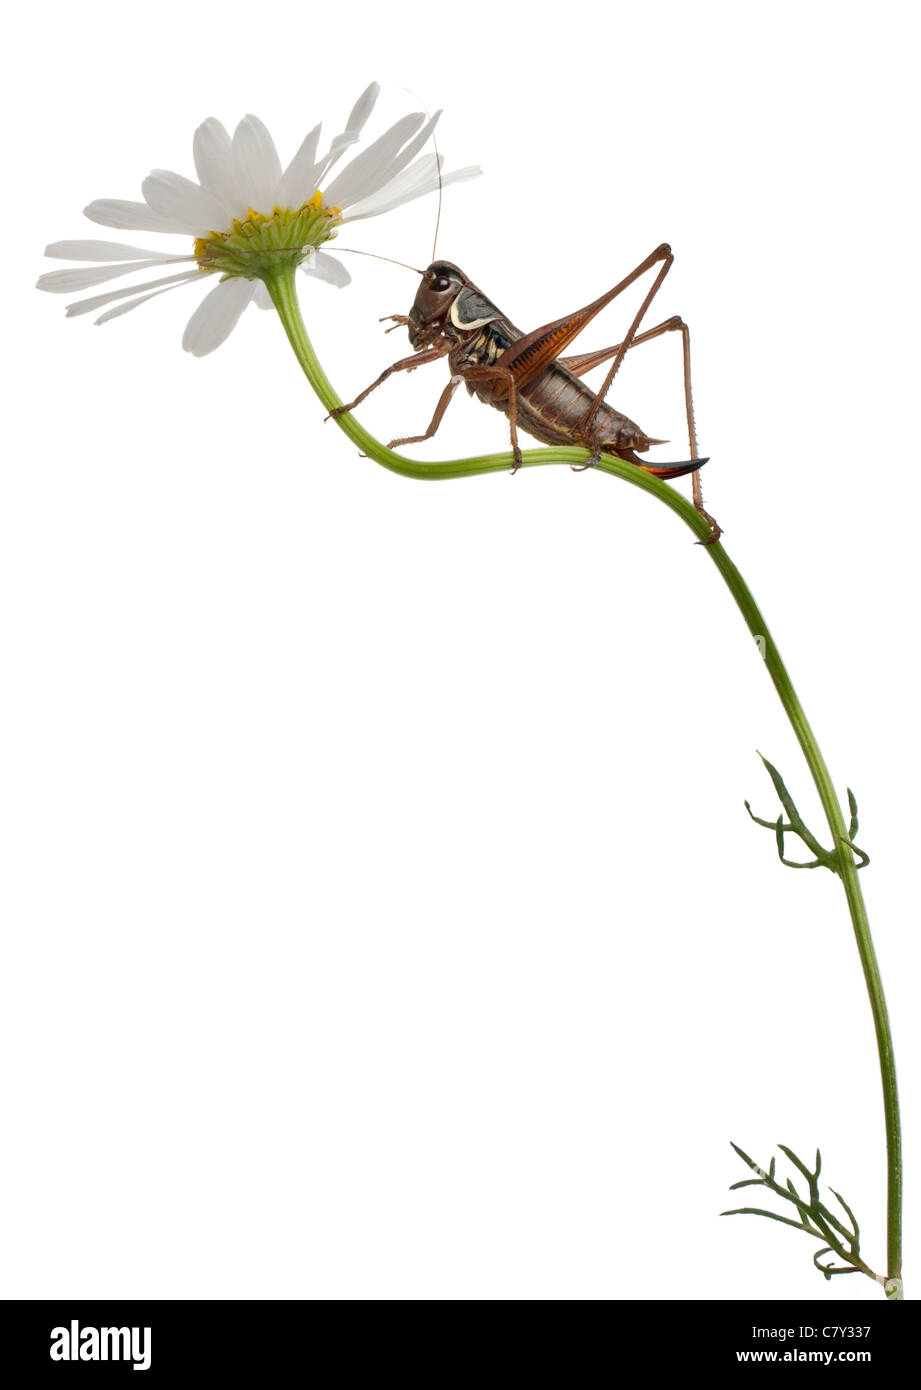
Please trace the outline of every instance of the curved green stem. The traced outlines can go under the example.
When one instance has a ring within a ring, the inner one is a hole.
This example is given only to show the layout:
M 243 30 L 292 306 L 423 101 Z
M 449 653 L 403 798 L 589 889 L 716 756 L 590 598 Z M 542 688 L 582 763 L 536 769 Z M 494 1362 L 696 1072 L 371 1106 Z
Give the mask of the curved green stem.
M 839 859 L 842 880 L 872 1011 L 881 1071 L 888 1158 L 887 1244 L 887 1297 L 901 1298 L 901 1229 L 902 1175 L 900 1119 L 892 1038 L 883 987 L 854 856 L 849 846 L 847 823 L 824 758 L 766 622 L 750 590 L 720 542 L 702 547 L 722 576 L 762 652 L 765 665 L 798 740 L 821 801 Z M 403 476 L 424 481 L 509 471 L 513 461 L 508 452 L 440 462 L 413 461 L 383 446 L 348 413 L 336 417 L 336 423 L 363 453 L 384 467 Z M 342 404 L 320 365 L 305 329 L 296 294 L 293 268 L 285 268 L 266 283 L 298 361 L 313 389 L 329 412 Z M 689 500 L 674 489 L 633 464 L 604 456 L 596 468 L 647 492 L 675 512 L 701 542 L 707 539 L 711 528 Z M 584 463 L 589 453 L 577 447 L 552 447 L 522 451 L 522 467 Z

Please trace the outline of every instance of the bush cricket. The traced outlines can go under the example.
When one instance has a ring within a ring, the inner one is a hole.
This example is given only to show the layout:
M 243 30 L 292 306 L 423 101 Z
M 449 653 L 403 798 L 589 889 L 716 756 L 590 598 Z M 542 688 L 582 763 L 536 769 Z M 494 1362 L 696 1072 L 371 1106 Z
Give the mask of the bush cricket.
M 675 259 L 669 245 L 661 244 L 617 285 L 583 308 L 528 333 L 521 333 L 455 264 L 437 259 L 425 270 L 409 315 L 388 315 L 395 327 L 406 325 L 414 354 L 392 364 L 350 403 L 334 410 L 333 416 L 352 410 L 392 375 L 446 357 L 452 374 L 425 433 L 392 440 L 391 448 L 424 441 L 434 435 L 458 386 L 463 382 L 473 396 L 508 415 L 515 473 L 521 463 L 518 428 L 549 444 L 583 446 L 592 456 L 578 469 L 592 467 L 605 453 L 630 462 L 659 478 L 672 479 L 691 473 L 694 505 L 711 526 L 708 545 L 720 539 L 721 527 L 704 509 L 698 470 L 707 460 L 699 458 L 691 392 L 689 329 L 677 315 L 640 333 L 640 325 Z M 636 424 L 604 401 L 626 352 L 673 330 L 682 335 L 685 400 L 690 456 L 686 462 L 657 465 L 645 462 L 637 455 L 664 441 L 650 438 Z M 659 268 L 623 340 L 615 346 L 571 357 L 557 356 L 606 305 L 653 267 Z M 579 379 L 581 375 L 613 357 L 610 367 L 598 392 Z

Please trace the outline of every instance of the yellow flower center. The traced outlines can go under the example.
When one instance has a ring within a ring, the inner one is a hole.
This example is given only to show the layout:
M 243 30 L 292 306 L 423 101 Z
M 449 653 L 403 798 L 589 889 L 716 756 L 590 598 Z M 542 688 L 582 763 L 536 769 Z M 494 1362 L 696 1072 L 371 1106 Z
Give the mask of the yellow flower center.
M 321 192 L 317 190 L 310 200 L 294 211 L 276 206 L 269 216 L 250 208 L 245 219 L 234 219 L 229 231 L 212 233 L 195 239 L 194 252 L 201 270 L 206 273 L 220 272 L 224 278 L 235 276 L 264 279 L 284 264 L 300 264 L 313 250 L 334 237 L 341 218 L 341 208 L 324 204 Z

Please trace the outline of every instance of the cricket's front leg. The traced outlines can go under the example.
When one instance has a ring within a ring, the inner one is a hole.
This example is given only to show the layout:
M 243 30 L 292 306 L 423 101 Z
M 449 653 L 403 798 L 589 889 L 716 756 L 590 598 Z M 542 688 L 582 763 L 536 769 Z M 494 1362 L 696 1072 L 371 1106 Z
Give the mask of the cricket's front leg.
M 402 371 L 410 371 L 421 365 L 440 359 L 450 350 L 450 342 L 414 354 L 393 364 L 384 370 L 377 379 L 351 402 L 337 407 L 330 412 L 326 419 L 334 419 L 344 413 L 349 413 L 392 375 Z

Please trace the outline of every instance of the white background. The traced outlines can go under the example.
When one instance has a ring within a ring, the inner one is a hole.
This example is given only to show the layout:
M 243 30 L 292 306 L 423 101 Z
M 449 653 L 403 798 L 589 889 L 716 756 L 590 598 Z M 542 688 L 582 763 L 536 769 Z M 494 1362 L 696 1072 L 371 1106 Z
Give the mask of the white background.
M 916 42 L 908 4 L 726 4 L 305 7 L 273 5 L 46 6 L 18 13 L 6 62 L 6 419 L 2 538 L 4 961 L 2 1287 L 5 1296 L 721 1299 L 881 1297 L 869 1280 L 820 1280 L 807 1238 L 770 1223 L 718 1217 L 741 1170 L 729 1138 L 765 1162 L 777 1141 L 824 1153 L 827 1176 L 859 1213 L 869 1262 L 884 1263 L 883 1119 L 870 1017 L 840 887 L 828 874 L 788 872 L 741 804 L 777 814 L 756 747 L 778 764 L 815 829 L 822 823 L 806 770 L 750 637 L 705 553 L 667 510 L 610 477 L 551 468 L 429 486 L 400 479 L 359 458 L 307 389 L 274 316 L 251 310 L 217 354 L 194 361 L 178 345 L 199 291 L 186 287 L 98 330 L 32 289 L 48 240 L 106 234 L 80 217 L 92 197 L 134 197 L 153 166 L 192 173 L 191 132 L 205 116 L 262 115 L 286 159 L 318 118 L 332 135 L 368 80 L 386 84 L 370 135 L 421 100 L 447 110 L 438 134 L 450 167 L 481 162 L 484 178 L 446 191 L 439 253 L 458 262 L 526 330 L 588 302 L 666 239 L 678 257 L 654 314 L 690 322 L 706 497 L 771 623 L 840 788 L 855 787 L 872 864 L 863 877 L 893 1018 L 906 1125 L 908 1253 L 917 1250 L 918 695 Z M 349 290 L 302 281 L 303 310 L 331 379 L 348 396 L 409 347 L 376 320 L 409 307 L 417 281 L 399 268 L 351 257 Z M 668 338 L 630 357 L 613 402 L 684 458 L 678 342 Z M 445 378 L 441 363 L 387 386 L 360 416 L 383 439 L 424 428 Z M 435 220 L 433 198 L 345 231 L 341 243 L 427 264 Z M 503 447 L 503 417 L 463 398 L 420 457 L 447 458 Z M 575 350 L 618 340 L 627 304 L 592 326 Z

